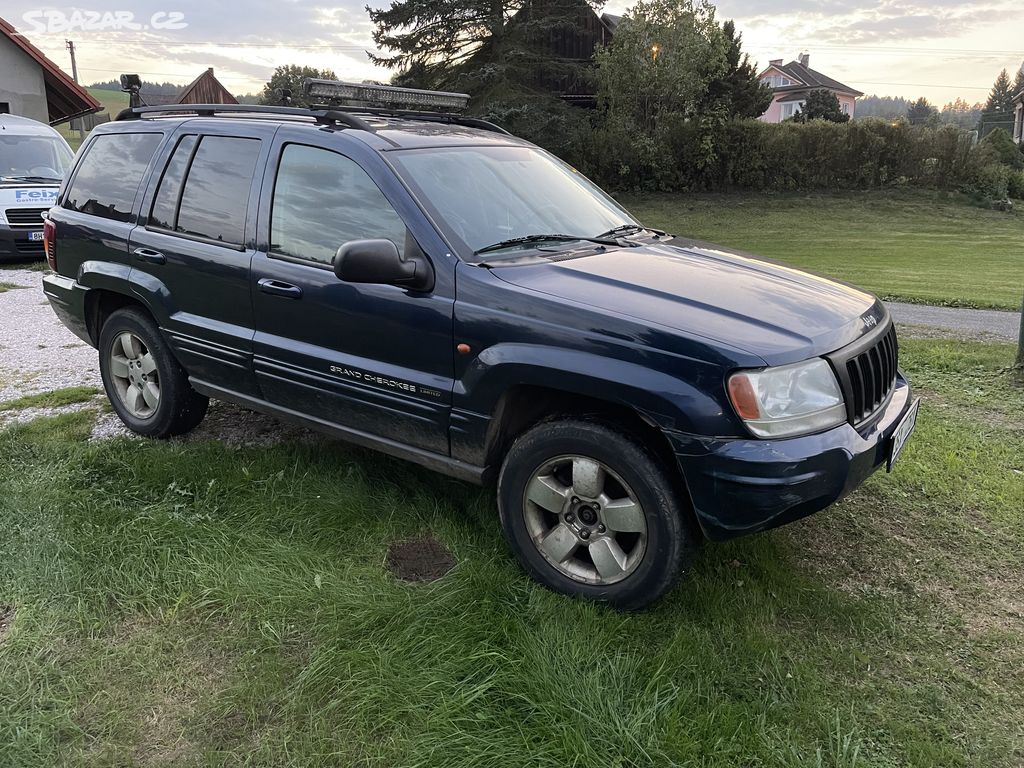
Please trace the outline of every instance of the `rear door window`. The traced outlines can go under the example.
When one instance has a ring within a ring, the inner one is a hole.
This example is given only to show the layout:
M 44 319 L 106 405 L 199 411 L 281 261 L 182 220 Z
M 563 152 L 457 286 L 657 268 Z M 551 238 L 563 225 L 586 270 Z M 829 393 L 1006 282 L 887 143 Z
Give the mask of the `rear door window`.
M 250 189 L 260 151 L 261 142 L 257 139 L 211 136 L 204 136 L 196 152 L 182 192 L 176 231 L 225 244 L 240 245 L 245 241 L 244 235 Z
M 150 218 L 150 226 L 204 240 L 240 248 L 245 243 L 245 228 L 251 186 L 260 153 L 261 143 L 259 139 L 215 136 L 186 136 L 180 142 L 169 162 L 156 196 Z
M 62 206 L 83 213 L 122 222 L 129 221 L 137 192 L 151 160 L 163 138 L 163 133 L 119 133 L 100 136 L 95 139 L 80 163 Z

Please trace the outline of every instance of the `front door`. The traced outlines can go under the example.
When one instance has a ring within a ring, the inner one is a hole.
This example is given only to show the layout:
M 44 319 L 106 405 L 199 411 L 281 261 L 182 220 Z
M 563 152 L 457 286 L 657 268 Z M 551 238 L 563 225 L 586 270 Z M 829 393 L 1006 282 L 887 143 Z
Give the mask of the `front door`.
M 412 209 L 408 198 L 394 203 L 358 162 L 331 149 L 280 139 L 264 183 L 264 196 L 272 192 L 272 200 L 261 206 L 261 239 L 267 243 L 253 258 L 251 285 L 256 322 L 254 368 L 263 397 L 281 408 L 356 432 L 447 456 L 454 353 L 452 345 L 453 287 L 451 279 L 440 279 L 432 293 L 416 293 L 391 285 L 357 285 L 338 281 L 331 265 L 339 247 L 350 240 L 388 238 L 405 251 L 422 247 L 407 225 Z M 426 254 L 438 270 L 449 268 L 447 254 Z

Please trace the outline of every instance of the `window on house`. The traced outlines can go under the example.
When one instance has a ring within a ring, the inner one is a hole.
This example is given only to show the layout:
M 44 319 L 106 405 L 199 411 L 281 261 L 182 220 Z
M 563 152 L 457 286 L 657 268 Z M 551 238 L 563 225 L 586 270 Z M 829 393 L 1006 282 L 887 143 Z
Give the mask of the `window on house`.
M 850 104 L 846 102 L 842 103 L 842 110 L 843 114 L 849 114 L 850 112 Z
M 803 100 L 796 102 L 788 102 L 783 104 L 781 111 L 782 119 L 787 119 L 793 117 L 797 112 L 802 111 L 804 104 Z
M 787 77 L 780 75 L 774 75 L 763 78 L 762 82 L 773 88 L 783 87 L 793 85 L 796 83 Z

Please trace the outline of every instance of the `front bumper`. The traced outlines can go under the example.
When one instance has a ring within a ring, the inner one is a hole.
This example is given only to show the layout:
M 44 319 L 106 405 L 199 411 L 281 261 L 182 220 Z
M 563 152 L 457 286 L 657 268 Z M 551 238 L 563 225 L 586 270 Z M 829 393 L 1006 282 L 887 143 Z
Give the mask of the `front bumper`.
M 45 258 L 45 253 L 42 241 L 29 241 L 29 232 L 42 232 L 42 227 L 25 227 L 11 228 L 0 223 L 0 261 L 24 261 Z
M 886 462 L 890 438 L 913 401 L 910 384 L 900 373 L 889 405 L 869 427 L 857 429 L 848 423 L 820 434 L 780 440 L 734 439 L 707 438 L 677 433 L 668 433 L 689 490 L 698 521 L 707 537 L 712 540 L 723 540 L 780 526 L 817 512 L 849 494 Z

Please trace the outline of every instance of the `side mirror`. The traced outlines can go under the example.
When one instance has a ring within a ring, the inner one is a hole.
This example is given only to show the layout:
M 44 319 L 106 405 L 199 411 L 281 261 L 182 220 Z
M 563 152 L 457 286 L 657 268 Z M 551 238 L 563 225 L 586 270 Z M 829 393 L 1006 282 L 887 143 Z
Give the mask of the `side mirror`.
M 339 248 L 334 263 L 334 271 L 339 280 L 352 283 L 395 285 L 419 292 L 425 292 L 433 289 L 434 281 L 433 269 L 427 259 L 419 253 L 404 259 L 393 241 L 383 239 L 349 241 Z

